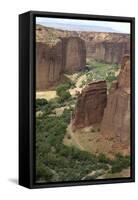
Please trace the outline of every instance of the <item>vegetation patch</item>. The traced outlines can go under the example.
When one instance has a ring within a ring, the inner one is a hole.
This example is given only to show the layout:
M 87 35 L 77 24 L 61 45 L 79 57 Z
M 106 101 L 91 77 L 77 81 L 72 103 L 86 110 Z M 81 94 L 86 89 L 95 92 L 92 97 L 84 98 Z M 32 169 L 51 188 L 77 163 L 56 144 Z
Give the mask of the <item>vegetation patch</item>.
M 58 97 L 52 100 L 48 101 L 41 99 L 36 99 L 36 110 L 44 113 L 36 118 L 36 182 L 46 182 L 67 181 L 71 181 L 80 180 L 84 177 L 90 178 L 90 179 L 94 179 L 98 178 L 99 174 L 99 170 L 105 171 L 109 170 L 109 166 L 111 166 L 111 173 L 114 173 L 130 166 L 129 157 L 125 157 L 118 154 L 113 161 L 109 159 L 103 154 L 95 155 L 72 146 L 67 146 L 63 144 L 63 140 L 66 133 L 67 126 L 70 122 L 71 113 L 73 108 L 65 108 L 61 116 L 51 115 L 54 109 L 61 106 L 59 102 Z M 94 171 L 98 171 L 93 176 L 87 177 L 87 175 Z M 70 102 L 66 99 L 66 103 Z

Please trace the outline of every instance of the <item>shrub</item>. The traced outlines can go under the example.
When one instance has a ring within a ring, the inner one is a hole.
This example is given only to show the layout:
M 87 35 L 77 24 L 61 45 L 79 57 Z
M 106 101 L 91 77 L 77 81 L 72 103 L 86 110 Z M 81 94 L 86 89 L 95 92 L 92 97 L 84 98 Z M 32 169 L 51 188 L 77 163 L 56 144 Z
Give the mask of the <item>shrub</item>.
M 110 163 L 110 159 L 106 157 L 106 155 L 102 153 L 101 152 L 98 156 L 98 161 L 102 163 Z
M 112 67 L 117 70 L 119 69 L 119 65 L 117 64 L 113 64 Z
M 124 169 L 128 168 L 130 165 L 130 157 L 128 156 L 122 156 L 121 154 L 117 154 L 115 160 L 112 161 L 112 165 L 111 172 L 113 173 L 120 172 Z
M 67 84 L 62 84 L 60 85 L 56 88 L 56 92 L 59 97 L 58 102 L 61 103 L 69 99 L 71 96 L 68 90 L 70 87 L 70 83 L 65 83 Z
M 113 173 L 121 172 L 122 171 L 122 167 L 119 162 L 118 163 L 114 163 L 112 166 L 111 171 Z
M 95 131 L 92 127 L 91 132 L 95 132 Z
M 50 169 L 43 164 L 41 163 L 40 162 L 37 166 L 37 170 L 35 171 L 37 171 L 36 176 L 37 179 L 40 180 L 38 179 L 44 180 L 48 182 L 49 180 L 50 182 L 53 175 Z
M 48 101 L 46 99 L 42 98 L 40 99 L 36 99 L 36 111 L 43 109 L 48 103 Z
M 48 104 L 48 101 L 46 99 L 42 98 L 40 99 L 36 99 L 36 105 L 42 106 Z
M 56 89 L 56 92 L 58 96 L 61 96 L 61 94 L 70 88 L 70 83 L 65 83 L 67 84 L 63 84 L 59 85 Z
M 71 135 L 68 134 L 67 137 L 69 139 L 71 139 Z
M 64 109 L 63 113 L 61 117 L 64 121 L 65 122 L 68 124 L 70 121 L 70 116 L 71 118 L 70 111 L 69 109 Z
M 117 79 L 116 75 L 115 77 L 115 72 L 108 72 L 106 78 L 107 81 L 111 82 Z
M 49 104 L 52 109 L 59 108 L 61 106 L 58 100 L 58 97 L 55 98 L 50 100 L 49 103 Z
M 70 99 L 71 96 L 69 92 L 67 91 L 62 91 L 59 96 L 60 96 L 59 102 L 63 102 L 69 99 Z

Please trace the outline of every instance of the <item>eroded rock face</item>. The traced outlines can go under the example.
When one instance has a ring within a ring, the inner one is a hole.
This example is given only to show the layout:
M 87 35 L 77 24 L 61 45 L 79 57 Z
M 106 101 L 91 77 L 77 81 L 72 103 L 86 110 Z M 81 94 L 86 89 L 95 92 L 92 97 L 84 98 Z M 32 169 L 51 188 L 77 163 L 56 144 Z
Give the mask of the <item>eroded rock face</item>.
M 105 105 L 106 107 L 107 95 L 107 88 L 106 81 L 99 81 L 90 84 L 85 88 L 79 96 L 74 115 L 73 123 L 72 124 L 73 130 L 77 129 L 78 128 L 82 128 L 96 123 L 100 123 L 102 119 L 104 111 Z
M 63 38 L 61 39 L 73 37 L 80 38 L 84 41 L 85 41 L 86 47 L 86 57 L 90 59 L 92 58 L 95 59 L 109 63 L 116 63 L 116 64 L 120 63 L 123 56 L 125 54 L 130 52 L 130 38 L 129 34 L 117 33 L 100 32 L 96 32 L 92 31 L 93 32 L 85 31 L 66 31 L 52 28 L 46 27 L 40 25 L 36 25 L 36 42 L 39 42 L 47 44 L 52 41 L 52 42 L 56 43 L 61 40 L 58 38 Z M 75 44 L 71 46 L 75 45 L 75 48 L 72 47 L 73 51 L 78 48 Z M 72 55 L 74 53 L 71 53 L 71 57 Z M 51 37 L 52 35 L 52 39 L 51 41 Z M 80 44 L 81 46 L 81 42 L 79 42 Z M 71 47 L 67 48 L 70 49 L 70 48 Z M 71 42 L 74 43 L 73 41 Z M 68 61 L 71 62 L 73 61 Z
M 85 69 L 86 61 L 86 50 L 85 43 L 81 38 L 77 37 L 70 37 L 68 38 L 64 38 L 63 41 L 63 63 L 64 71 L 68 73 L 72 73 L 83 69 L 84 67 Z
M 51 47 L 42 43 L 37 43 L 36 46 L 36 90 L 44 90 L 50 86 L 54 85 L 55 83 L 59 81 L 61 77 L 62 65 L 62 43 L 60 42 L 59 41 L 56 45 Z
M 120 75 L 119 73 L 118 80 L 118 88 L 120 88 L 125 91 L 126 90 L 130 90 L 130 59 L 129 55 L 125 55 L 122 61 Z
M 106 42 L 98 43 L 96 44 L 96 48 L 95 57 L 98 61 L 99 60 L 103 61 L 107 63 L 113 63 L 117 64 L 121 63 L 122 58 L 124 54 L 129 52 L 130 51 L 129 48 L 129 42 L 123 41 L 115 43 L 116 42 L 112 42 L 104 41 Z
M 127 147 L 130 143 L 130 61 L 129 56 L 126 55 L 123 59 L 121 67 L 121 70 L 116 83 L 114 83 L 112 88 L 108 96 L 107 105 L 105 109 L 101 128 L 101 132 L 105 137 L 110 138 L 114 138 L 116 139 Z
M 39 90 L 44 90 L 50 87 L 55 85 L 56 83 L 60 81 L 61 77 L 64 73 L 72 73 L 80 70 L 84 68 L 86 63 L 86 53 L 85 42 L 81 39 L 77 37 L 68 37 L 70 38 L 66 38 L 62 39 L 56 43 L 52 44 L 46 44 L 38 42 L 36 44 L 36 89 Z
M 129 34 L 114 33 L 100 32 L 91 32 L 85 33 L 87 32 L 81 32 L 80 35 L 80 37 L 84 39 L 86 43 L 87 58 L 91 58 L 106 62 L 107 63 L 114 63 L 118 64 L 121 63 L 121 62 L 123 55 L 130 52 L 130 41 Z

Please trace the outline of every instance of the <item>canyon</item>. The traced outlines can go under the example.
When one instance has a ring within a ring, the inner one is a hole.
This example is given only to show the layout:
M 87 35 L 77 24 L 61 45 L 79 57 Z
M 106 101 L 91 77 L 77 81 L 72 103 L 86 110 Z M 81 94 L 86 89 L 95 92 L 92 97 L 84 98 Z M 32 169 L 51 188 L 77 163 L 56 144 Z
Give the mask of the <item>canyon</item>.
M 89 58 L 99 59 L 100 60 L 109 63 L 121 63 L 121 60 L 124 54 L 129 54 L 130 50 L 130 38 L 129 34 L 116 33 L 100 32 L 95 32 L 79 31 L 75 31 L 61 30 L 48 27 L 45 27 L 41 25 L 36 25 L 36 42 L 39 42 L 47 44 L 56 43 L 62 38 L 77 37 L 78 37 L 85 41 L 86 47 L 86 57 Z
M 130 39 L 128 34 L 114 33 L 90 32 L 70 31 L 54 29 L 54 28 L 45 27 L 41 25 L 36 25 L 36 69 L 37 73 L 36 82 L 36 88 L 38 91 L 42 91 L 54 86 L 62 80 L 64 80 L 64 73 L 70 74 L 82 70 L 86 67 L 86 59 L 95 59 L 101 61 L 101 62 L 118 64 L 121 63 L 121 58 L 122 60 L 123 55 L 130 52 Z
M 93 81 L 83 88 L 80 91 L 77 95 L 77 102 L 75 106 L 75 109 L 72 115 L 72 120 L 70 125 L 74 133 L 86 127 L 93 126 L 91 127 L 97 126 L 99 130 L 97 146 L 98 144 L 101 148 L 96 151 L 108 153 L 113 149 L 117 149 L 122 152 L 129 153 L 130 148 L 130 59 L 129 55 L 130 43 L 129 35 L 117 33 L 81 32 L 57 30 L 53 28 L 49 28 L 38 25 L 36 27 L 36 91 L 44 91 L 57 85 L 65 81 L 65 74 L 73 74 L 77 72 L 80 72 L 86 69 L 86 59 L 92 58 L 90 59 L 100 60 L 100 62 L 119 64 L 121 67 L 118 74 L 117 80 L 113 81 L 109 91 L 108 89 L 106 80 L 101 80 Z M 103 149 L 100 143 L 105 141 L 107 149 Z M 108 149 L 108 141 L 113 141 L 113 146 L 110 144 Z
M 36 180 L 38 183 L 48 181 L 50 182 L 103 179 L 129 177 L 131 172 L 131 137 L 131 131 L 130 124 L 131 111 L 130 107 L 131 101 L 131 83 L 130 44 L 130 35 L 128 34 L 101 32 L 73 31 L 61 30 L 53 28 L 36 25 L 36 118 L 36 169 L 37 175 Z
M 130 56 L 125 54 L 122 60 L 121 67 L 117 80 L 112 82 L 112 86 L 108 92 L 107 91 L 106 81 L 100 81 L 91 83 L 85 88 L 84 88 L 79 96 L 75 107 L 74 116 L 72 122 L 72 130 L 76 138 L 80 143 L 84 147 L 87 142 L 87 144 L 86 149 L 91 152 L 100 153 L 104 153 L 108 156 L 112 158 L 115 154 L 120 153 L 124 155 L 130 155 L 130 140 L 131 142 L 130 135 Z M 90 139 L 87 141 L 86 137 Z

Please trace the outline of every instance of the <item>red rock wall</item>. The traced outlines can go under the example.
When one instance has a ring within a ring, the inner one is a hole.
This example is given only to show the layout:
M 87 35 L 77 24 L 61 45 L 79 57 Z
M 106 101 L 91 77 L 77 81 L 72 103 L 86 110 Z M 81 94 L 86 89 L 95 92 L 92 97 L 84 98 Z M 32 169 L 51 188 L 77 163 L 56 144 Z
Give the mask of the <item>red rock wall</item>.
M 85 42 L 81 39 L 78 37 L 70 37 L 68 38 L 64 38 L 63 41 L 63 61 L 64 71 L 68 73 L 72 73 L 84 69 L 86 65 L 86 49 Z
M 107 105 L 105 109 L 101 128 L 101 133 L 105 136 L 110 138 L 112 137 L 118 139 L 121 143 L 125 145 L 129 145 L 130 141 L 130 61 L 129 56 L 125 56 L 123 59 L 120 73 L 118 77 L 118 79 L 116 83 L 111 90 L 108 96 Z
M 102 119 L 104 111 L 105 105 L 106 107 L 107 95 L 107 90 L 106 81 L 99 81 L 90 84 L 84 89 L 78 98 L 78 101 L 75 110 L 74 117 L 72 125 L 73 129 L 75 130 L 75 129 L 84 127 L 89 126 L 96 123 L 100 123 Z
M 42 43 L 37 43 L 36 46 L 36 90 L 44 90 L 50 86 L 54 85 L 57 81 L 59 81 L 61 77 L 62 63 L 62 46 L 61 42 L 59 42 L 53 47 L 51 47 Z
M 68 37 L 70 38 L 65 38 L 53 45 L 47 45 L 43 43 L 37 42 L 36 45 L 36 89 L 40 91 L 41 90 L 45 90 L 50 87 L 55 85 L 56 83 L 60 81 L 61 77 L 62 74 L 67 73 L 72 73 L 81 70 L 85 67 L 86 63 L 86 53 L 85 42 L 81 39 L 77 37 Z
M 114 33 L 100 32 L 80 32 L 80 37 L 85 41 L 86 45 L 86 50 L 87 58 L 91 59 L 91 58 L 95 59 L 109 63 L 117 63 L 115 64 L 121 63 L 121 62 L 123 55 L 130 52 L 130 39 L 129 34 Z
M 123 55 L 126 53 L 129 53 L 130 49 L 129 48 L 129 41 L 125 42 L 121 41 L 123 42 L 118 43 L 120 42 L 114 43 L 116 42 L 107 42 L 97 43 L 96 46 L 96 50 L 94 56 L 95 59 L 103 61 L 106 63 L 113 63 L 117 64 L 121 63 Z

